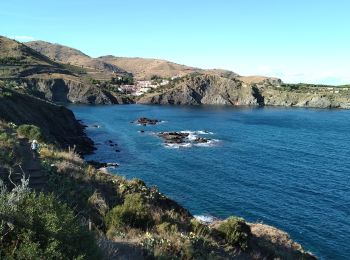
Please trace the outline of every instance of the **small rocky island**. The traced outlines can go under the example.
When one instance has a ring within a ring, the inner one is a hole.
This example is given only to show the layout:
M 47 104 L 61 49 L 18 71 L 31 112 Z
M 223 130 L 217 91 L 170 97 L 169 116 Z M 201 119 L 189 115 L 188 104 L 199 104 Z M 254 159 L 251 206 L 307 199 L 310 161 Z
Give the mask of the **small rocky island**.
M 201 137 L 197 137 L 194 139 L 189 139 L 190 133 L 184 132 L 161 132 L 157 134 L 160 137 L 164 140 L 166 144 L 177 144 L 192 143 L 190 142 L 197 143 L 207 143 L 211 140 L 206 138 Z
M 133 122 L 134 123 L 145 126 L 150 125 L 155 125 L 161 122 L 161 120 L 146 118 L 147 117 L 142 117 L 138 119 Z

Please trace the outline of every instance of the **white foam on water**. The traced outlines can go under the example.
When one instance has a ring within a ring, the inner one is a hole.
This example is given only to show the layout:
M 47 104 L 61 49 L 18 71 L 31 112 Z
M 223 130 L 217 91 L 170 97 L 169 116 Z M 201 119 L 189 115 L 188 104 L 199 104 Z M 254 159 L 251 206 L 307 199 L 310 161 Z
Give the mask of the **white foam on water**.
M 221 140 L 215 139 L 211 139 L 210 141 L 209 139 L 207 143 L 200 143 L 194 144 L 195 146 L 200 147 L 213 147 L 217 145 L 220 141 Z
M 194 135 L 212 135 L 215 133 L 204 130 L 193 131 L 189 130 L 183 130 L 185 131 L 180 131 L 180 133 L 187 133 L 191 135 L 191 134 Z
M 199 130 L 201 131 L 196 131 L 196 134 L 207 135 L 213 135 L 214 133 L 213 132 L 205 131 Z
M 198 220 L 202 222 L 209 223 L 211 223 L 215 221 L 215 217 L 208 215 L 195 215 L 194 217 Z
M 174 144 L 176 143 L 172 144 L 174 143 L 166 143 L 165 142 L 164 147 L 174 149 L 187 148 L 191 148 L 192 146 L 192 144 L 190 143 Z

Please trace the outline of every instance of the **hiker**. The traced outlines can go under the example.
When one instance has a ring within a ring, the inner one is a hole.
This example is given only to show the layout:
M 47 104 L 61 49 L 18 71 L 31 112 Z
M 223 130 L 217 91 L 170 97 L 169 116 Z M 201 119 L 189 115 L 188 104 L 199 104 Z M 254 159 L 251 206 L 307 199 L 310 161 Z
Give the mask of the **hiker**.
M 33 156 L 33 159 L 36 159 L 37 155 L 37 150 L 38 152 L 39 145 L 37 141 L 38 140 L 33 140 L 31 144 L 31 148 Z

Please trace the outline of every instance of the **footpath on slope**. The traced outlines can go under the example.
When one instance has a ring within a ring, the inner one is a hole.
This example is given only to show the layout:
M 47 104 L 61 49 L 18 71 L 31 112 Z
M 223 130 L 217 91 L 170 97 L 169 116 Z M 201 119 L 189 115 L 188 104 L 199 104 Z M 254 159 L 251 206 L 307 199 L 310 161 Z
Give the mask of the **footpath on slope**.
M 47 175 L 43 169 L 39 159 L 38 153 L 34 158 L 30 145 L 29 140 L 24 138 L 19 138 L 19 158 L 21 158 L 10 177 L 13 183 L 17 185 L 21 183 L 23 176 L 27 179 L 29 179 L 29 187 L 34 190 L 39 192 L 44 190 L 47 183 Z

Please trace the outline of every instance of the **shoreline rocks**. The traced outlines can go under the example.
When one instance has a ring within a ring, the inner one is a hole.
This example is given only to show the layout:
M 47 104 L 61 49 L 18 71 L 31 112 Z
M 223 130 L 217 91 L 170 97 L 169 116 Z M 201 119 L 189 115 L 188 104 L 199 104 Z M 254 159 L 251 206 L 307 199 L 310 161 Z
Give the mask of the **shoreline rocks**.
M 117 163 L 110 163 L 100 162 L 92 160 L 91 161 L 87 161 L 88 164 L 92 166 L 96 169 L 110 168 L 114 168 L 119 167 L 119 164 Z

